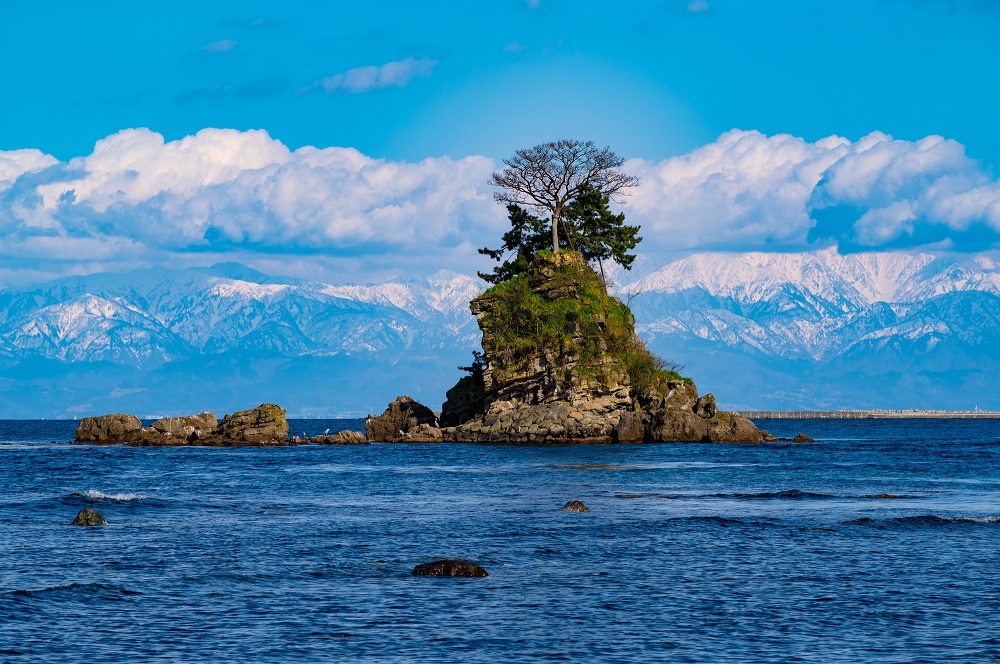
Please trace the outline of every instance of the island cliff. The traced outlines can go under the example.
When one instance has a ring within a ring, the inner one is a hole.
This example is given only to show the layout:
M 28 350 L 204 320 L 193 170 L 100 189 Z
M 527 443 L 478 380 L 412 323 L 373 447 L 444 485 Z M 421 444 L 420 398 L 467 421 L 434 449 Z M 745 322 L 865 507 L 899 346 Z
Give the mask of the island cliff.
M 634 331 L 634 319 L 626 304 L 608 294 L 600 276 L 576 252 L 564 251 L 554 254 L 542 251 L 536 255 L 525 273 L 492 287 L 470 303 L 483 334 L 482 351 L 459 383 L 449 391 L 440 416 L 441 440 L 459 442 L 516 443 L 613 443 L 683 441 L 726 442 L 762 442 L 769 438 L 743 416 L 718 411 L 713 394 L 700 397 L 693 381 L 663 367 L 661 361 L 649 352 Z M 393 419 L 391 440 L 430 441 L 428 436 L 408 431 L 408 423 L 397 415 L 401 407 L 414 408 L 407 396 L 392 404 L 384 416 Z M 380 418 L 371 418 L 367 428 L 369 436 L 383 429 Z M 428 420 L 411 421 L 426 434 Z

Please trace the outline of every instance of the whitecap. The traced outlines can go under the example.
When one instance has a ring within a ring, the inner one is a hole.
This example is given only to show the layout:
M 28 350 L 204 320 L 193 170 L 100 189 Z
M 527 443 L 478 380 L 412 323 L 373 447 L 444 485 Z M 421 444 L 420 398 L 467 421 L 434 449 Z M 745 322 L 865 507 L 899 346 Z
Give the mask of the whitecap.
M 1000 516 L 979 516 L 975 517 L 969 516 L 964 516 L 962 517 L 953 517 L 948 520 L 951 520 L 960 522 L 987 523 L 1000 523 Z
M 101 501 L 126 502 L 136 500 L 142 500 L 147 498 L 146 495 L 138 493 L 106 493 L 92 489 L 84 491 L 76 491 L 72 495 L 95 501 Z

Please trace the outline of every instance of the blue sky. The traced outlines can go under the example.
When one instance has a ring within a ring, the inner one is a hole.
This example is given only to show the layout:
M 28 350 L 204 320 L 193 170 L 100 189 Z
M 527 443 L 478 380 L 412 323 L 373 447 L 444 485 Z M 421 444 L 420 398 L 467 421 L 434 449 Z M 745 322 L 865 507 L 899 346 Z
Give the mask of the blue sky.
M 0 3 L 0 231 L 13 248 L 0 258 L 0 278 L 124 265 L 120 249 L 135 263 L 200 262 L 234 257 L 267 269 L 312 273 L 319 264 L 329 277 L 421 268 L 398 260 L 419 247 L 439 265 L 469 268 L 468 250 L 493 240 L 503 227 L 480 180 L 513 149 L 560 137 L 591 139 L 636 160 L 632 167 L 663 186 L 636 196 L 636 218 L 648 224 L 648 250 L 668 253 L 670 228 L 688 229 L 690 239 L 679 249 L 791 249 L 836 243 L 845 249 L 927 246 L 947 250 L 996 250 L 1000 221 L 995 170 L 1000 164 L 1000 3 L 993 0 L 651 0 L 610 4 L 559 0 L 502 0 L 494 3 L 124 2 Z M 118 172 L 126 181 L 136 172 L 162 183 L 166 155 L 149 133 L 169 145 L 209 128 L 235 129 L 241 133 L 202 135 L 197 160 L 249 163 L 245 181 L 272 167 L 283 172 L 267 201 L 227 185 L 240 171 L 193 165 L 189 154 L 168 169 L 179 184 L 132 191 L 108 180 L 104 202 L 89 197 L 102 186 L 81 184 L 81 173 Z M 880 169 L 897 179 L 876 191 L 827 187 L 828 169 L 860 168 L 872 159 L 825 160 L 820 141 L 834 134 L 857 146 L 875 131 L 885 135 L 886 153 L 906 157 Z M 315 160 L 294 151 L 297 176 L 284 153 L 308 146 L 352 148 L 379 172 L 352 180 L 353 199 L 379 199 L 346 217 L 342 168 L 345 158 L 356 176 L 362 162 L 327 153 L 319 180 Z M 293 181 L 306 199 L 319 188 L 342 187 L 324 203 L 297 213 L 275 202 Z M 800 176 L 778 144 L 797 148 L 794 165 L 822 161 L 799 204 L 784 205 Z M 733 162 L 752 176 L 727 179 L 724 210 L 704 206 Z M 434 246 L 406 225 L 438 214 Z M 741 161 L 696 152 L 719 144 L 740 146 Z M 93 157 L 98 140 L 116 157 L 112 165 Z M 747 150 L 764 151 L 768 164 L 747 163 Z M 948 139 L 944 146 L 917 147 L 933 135 Z M 929 201 L 920 192 L 944 186 L 948 192 Z M 719 139 L 737 128 L 743 142 Z M 130 128 L 150 132 L 111 140 Z M 724 228 L 712 226 L 721 214 L 732 222 Z M 148 232 L 151 224 L 166 228 L 160 237 Z M 271 142 L 245 132 L 264 129 Z M 693 190 L 673 186 L 699 178 Z

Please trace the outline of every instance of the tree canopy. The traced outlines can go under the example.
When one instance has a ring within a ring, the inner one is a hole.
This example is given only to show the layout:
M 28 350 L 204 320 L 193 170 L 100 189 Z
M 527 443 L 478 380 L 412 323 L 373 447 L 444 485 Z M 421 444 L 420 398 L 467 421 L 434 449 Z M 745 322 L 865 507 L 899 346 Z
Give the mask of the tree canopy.
M 625 213 L 615 214 L 609 208 L 610 196 L 588 187 L 581 190 L 578 196 L 567 204 L 561 234 L 558 239 L 558 245 L 580 251 L 586 260 L 598 262 L 604 278 L 603 261 L 611 260 L 630 270 L 636 255 L 627 253 L 642 240 L 638 236 L 639 226 L 625 226 Z M 549 232 L 544 221 L 517 205 L 508 203 L 507 207 L 511 228 L 502 236 L 503 244 L 499 249 L 481 248 L 478 253 L 489 256 L 500 263 L 491 273 L 479 273 L 479 277 L 493 284 L 505 281 L 526 271 L 535 253 L 550 246 Z
M 560 245 L 559 227 L 568 204 L 588 189 L 610 198 L 626 194 L 628 189 L 638 184 L 638 178 L 625 173 L 619 168 L 624 160 L 608 148 L 598 148 L 593 142 L 564 139 L 540 144 L 530 148 L 517 150 L 512 158 L 504 160 L 505 168 L 492 174 L 489 182 L 501 190 L 494 194 L 496 201 L 509 205 L 522 206 L 539 213 L 549 215 L 552 252 L 558 252 Z

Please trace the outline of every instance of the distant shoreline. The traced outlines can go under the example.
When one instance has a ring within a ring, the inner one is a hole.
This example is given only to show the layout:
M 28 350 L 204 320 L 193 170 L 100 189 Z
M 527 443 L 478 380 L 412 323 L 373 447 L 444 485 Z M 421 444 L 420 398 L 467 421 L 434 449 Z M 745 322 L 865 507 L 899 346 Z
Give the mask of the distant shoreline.
M 955 411 L 933 410 L 848 410 L 826 411 L 787 411 L 765 410 L 734 411 L 750 420 L 765 419 L 1000 419 L 1000 411 Z

